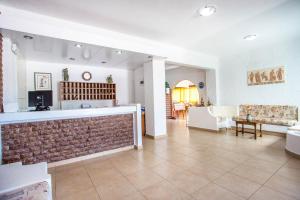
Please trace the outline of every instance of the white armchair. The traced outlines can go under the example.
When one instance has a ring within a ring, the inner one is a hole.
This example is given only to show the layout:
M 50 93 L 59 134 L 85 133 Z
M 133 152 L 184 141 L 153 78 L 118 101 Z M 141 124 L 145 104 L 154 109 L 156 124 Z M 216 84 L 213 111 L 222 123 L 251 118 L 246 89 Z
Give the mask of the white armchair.
M 188 124 L 189 127 L 193 127 L 210 130 L 217 131 L 218 131 L 222 128 L 230 128 L 231 126 L 232 117 L 237 116 L 238 114 L 238 107 L 232 106 L 211 106 L 209 107 L 192 107 L 189 109 Z

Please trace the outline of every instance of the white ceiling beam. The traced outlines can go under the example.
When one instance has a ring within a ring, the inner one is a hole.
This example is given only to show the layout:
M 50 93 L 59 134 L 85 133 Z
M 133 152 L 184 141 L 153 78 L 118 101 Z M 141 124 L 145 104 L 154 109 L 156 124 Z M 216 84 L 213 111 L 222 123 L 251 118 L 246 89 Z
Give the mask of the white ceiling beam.
M 217 57 L 189 50 L 175 46 L 161 43 L 147 39 L 124 34 L 90 26 L 47 16 L 6 6 L 0 5 L 0 9 L 1 13 L 0 18 L 0 28 L 18 31 L 50 37 L 96 45 L 113 48 L 120 49 L 152 55 L 163 57 L 167 57 L 166 61 L 174 62 L 198 67 L 214 69 L 219 67 L 219 61 Z

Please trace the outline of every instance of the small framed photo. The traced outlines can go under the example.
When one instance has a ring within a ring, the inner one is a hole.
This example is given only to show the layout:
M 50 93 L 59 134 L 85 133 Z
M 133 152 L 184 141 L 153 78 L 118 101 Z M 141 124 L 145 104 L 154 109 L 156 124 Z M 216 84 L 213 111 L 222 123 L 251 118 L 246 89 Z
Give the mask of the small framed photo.
M 36 72 L 34 73 L 35 85 L 35 89 L 36 91 L 47 90 L 52 90 L 52 77 L 51 73 L 46 73 Z

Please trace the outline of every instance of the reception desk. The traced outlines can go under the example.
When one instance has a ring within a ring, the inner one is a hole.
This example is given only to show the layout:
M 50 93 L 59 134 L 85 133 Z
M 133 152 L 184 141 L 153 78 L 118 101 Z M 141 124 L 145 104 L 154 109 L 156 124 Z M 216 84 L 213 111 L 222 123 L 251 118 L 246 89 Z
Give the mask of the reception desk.
M 91 158 L 110 153 L 130 149 L 135 147 L 142 148 L 141 119 L 140 104 L 136 105 L 121 106 L 101 108 L 66 110 L 31 112 L 5 113 L 0 114 L 1 138 L 1 157 L 2 163 L 22 162 L 24 164 L 31 164 L 45 161 L 49 163 L 49 166 L 55 166 L 85 159 Z

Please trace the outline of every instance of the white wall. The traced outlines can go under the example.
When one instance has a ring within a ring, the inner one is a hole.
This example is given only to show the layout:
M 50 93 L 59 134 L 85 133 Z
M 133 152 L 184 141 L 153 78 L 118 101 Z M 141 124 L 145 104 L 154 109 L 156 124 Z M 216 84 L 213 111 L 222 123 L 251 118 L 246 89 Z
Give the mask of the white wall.
M 85 71 L 89 71 L 92 75 L 92 79 L 88 82 L 106 82 L 106 77 L 112 73 L 113 80 L 117 87 L 117 99 L 119 104 L 128 104 L 133 102 L 133 72 L 129 70 L 104 67 L 85 66 L 79 65 L 68 65 L 56 63 L 47 63 L 31 61 L 27 61 L 27 90 L 32 92 L 35 88 L 34 83 L 34 72 L 44 72 L 52 74 L 52 79 L 53 101 L 53 109 L 59 109 L 58 86 L 59 82 L 63 80 L 62 75 L 62 69 L 67 67 L 69 72 L 70 81 L 83 81 L 81 74 Z M 81 101 L 77 101 L 80 103 L 81 104 Z M 74 104 L 74 101 L 71 102 Z
M 189 80 L 195 84 L 196 84 L 198 89 L 200 98 L 202 97 L 206 97 L 206 70 L 198 69 L 194 68 L 190 68 L 184 67 L 186 68 L 178 68 L 164 71 L 166 76 L 165 78 L 168 83 L 169 83 L 171 88 L 175 87 L 177 83 L 183 80 Z M 140 81 L 144 80 L 144 69 L 145 68 L 142 67 L 135 69 L 134 74 L 135 96 L 135 103 L 141 103 L 143 106 L 145 101 L 144 94 L 144 85 L 139 83 L 141 82 Z M 199 89 L 198 84 L 199 82 L 203 82 L 205 83 L 205 87 L 203 89 Z
M 197 87 L 199 94 L 199 101 L 201 97 L 206 98 L 206 77 L 205 70 L 200 69 L 183 67 L 179 67 L 174 69 L 166 70 L 166 80 L 170 85 L 171 88 L 174 88 L 180 81 L 184 80 L 188 80 L 194 83 Z M 205 83 L 205 87 L 202 89 L 199 88 L 198 85 L 199 82 L 203 82 Z
M 283 42 L 252 51 L 245 54 L 224 58 L 221 59 L 219 86 L 220 96 L 220 104 L 225 105 L 254 104 L 274 104 L 293 105 L 300 106 L 300 55 L 299 57 L 300 49 L 300 39 L 287 42 Z M 279 66 L 280 65 L 285 66 L 286 72 L 286 83 L 251 86 L 247 86 L 247 71 L 253 69 L 267 68 Z
M 217 82 L 219 81 L 218 79 L 218 75 L 217 70 L 213 69 L 209 69 L 207 70 L 206 71 L 206 93 L 207 97 L 213 105 L 217 105 L 219 104 L 218 99 L 218 90 L 217 86 L 218 86 Z
M 14 54 L 11 50 L 11 46 L 12 44 L 11 40 L 7 37 L 4 36 L 3 39 L 3 91 L 3 98 L 4 112 L 14 112 L 18 111 L 18 102 L 17 97 L 18 99 L 17 88 L 17 72 L 18 56 Z
M 27 88 L 27 84 L 23 84 L 26 83 L 27 83 L 27 75 L 26 77 L 27 71 L 27 65 L 26 60 L 25 60 L 19 56 L 20 59 L 18 59 L 17 66 L 18 66 L 17 71 L 17 85 L 18 103 L 19 109 L 20 111 L 27 110 L 28 105 Z
M 136 103 L 140 103 L 141 105 L 145 105 L 144 88 L 144 84 L 139 83 L 142 81 L 144 81 L 144 69 L 145 68 L 141 67 L 134 70 L 134 84 L 135 92 L 134 90 L 135 97 L 134 102 Z

